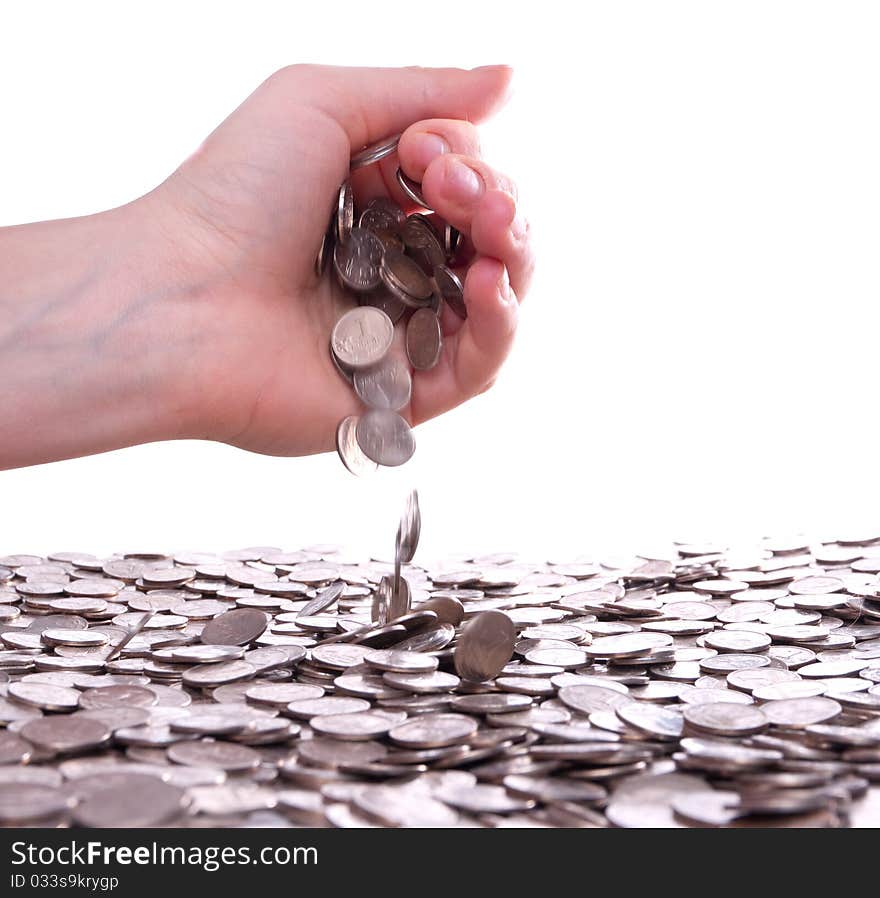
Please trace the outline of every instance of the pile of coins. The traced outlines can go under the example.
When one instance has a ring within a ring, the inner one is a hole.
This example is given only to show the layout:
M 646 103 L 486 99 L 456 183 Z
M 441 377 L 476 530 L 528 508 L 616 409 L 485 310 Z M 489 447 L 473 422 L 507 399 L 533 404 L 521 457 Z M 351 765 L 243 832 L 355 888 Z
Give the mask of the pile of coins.
M 356 209 L 352 187 L 348 180 L 340 187 L 337 205 L 316 260 L 316 271 L 321 277 L 330 259 L 339 285 L 357 298 L 358 306 L 345 313 L 334 326 L 330 342 L 331 356 L 337 368 L 368 409 L 363 415 L 346 417 L 337 428 L 337 452 L 348 470 L 359 476 L 379 466 L 398 466 L 409 460 L 416 449 L 411 427 L 399 413 L 411 400 L 412 381 L 410 369 L 429 370 L 436 365 L 442 352 L 441 313 L 444 303 L 463 319 L 466 315 L 462 283 L 452 268 L 462 235 L 455 228 L 433 215 L 418 212 L 408 216 L 396 203 L 384 197 L 371 200 L 362 211 Z M 398 136 L 364 149 L 351 159 L 351 170 L 380 161 L 396 151 Z M 429 212 L 418 185 L 398 169 L 396 179 L 413 204 Z M 396 323 L 405 321 L 405 359 L 392 350 Z
M 187 826 L 767 827 L 877 825 L 880 761 L 880 536 L 854 536 L 821 543 L 767 539 L 744 549 L 684 543 L 648 556 L 522 562 L 512 554 L 472 555 L 422 567 L 412 563 L 421 530 L 417 499 L 412 495 L 400 523 L 393 561 L 363 561 L 329 545 L 290 551 L 264 546 L 217 554 L 135 552 L 103 559 L 76 552 L 0 557 L 0 825 Z

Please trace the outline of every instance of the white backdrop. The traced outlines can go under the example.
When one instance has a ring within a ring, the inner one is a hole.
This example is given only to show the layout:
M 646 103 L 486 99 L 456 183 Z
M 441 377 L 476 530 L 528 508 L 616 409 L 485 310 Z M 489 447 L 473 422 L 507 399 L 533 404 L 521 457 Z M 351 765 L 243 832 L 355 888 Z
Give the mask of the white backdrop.
M 419 451 L 408 467 L 357 483 L 334 457 L 267 459 L 211 443 L 162 444 L 0 474 L 2 552 L 71 549 L 98 552 L 156 546 L 207 549 L 269 543 L 292 547 L 325 539 L 388 555 L 403 493 L 411 484 L 420 488 L 424 517 L 422 560 L 458 550 L 519 549 L 530 557 L 649 547 L 676 537 L 733 539 L 802 529 L 829 534 L 877 523 L 878 311 L 880 8 L 873 2 L 712 2 L 457 2 L 394 5 L 357 2 L 49 2 L 14 0 L 5 5 L 0 40 L 0 224 L 83 214 L 123 203 L 158 184 L 268 73 L 290 62 L 463 65 L 509 62 L 517 68 L 513 100 L 483 135 L 488 159 L 517 178 L 537 239 L 539 268 L 513 356 L 494 391 L 417 431 Z

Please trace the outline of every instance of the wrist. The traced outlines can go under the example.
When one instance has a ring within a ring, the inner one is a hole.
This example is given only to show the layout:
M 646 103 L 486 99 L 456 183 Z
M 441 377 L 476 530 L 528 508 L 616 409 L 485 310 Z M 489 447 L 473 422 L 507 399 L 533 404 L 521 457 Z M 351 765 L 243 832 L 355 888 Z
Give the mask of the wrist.
M 0 342 L 4 346 L 0 398 L 8 412 L 0 424 L 0 468 L 44 462 L 146 442 L 192 435 L 194 401 L 185 386 L 191 310 L 163 256 L 161 242 L 136 203 L 104 213 L 70 220 L 44 222 L 0 230 Z

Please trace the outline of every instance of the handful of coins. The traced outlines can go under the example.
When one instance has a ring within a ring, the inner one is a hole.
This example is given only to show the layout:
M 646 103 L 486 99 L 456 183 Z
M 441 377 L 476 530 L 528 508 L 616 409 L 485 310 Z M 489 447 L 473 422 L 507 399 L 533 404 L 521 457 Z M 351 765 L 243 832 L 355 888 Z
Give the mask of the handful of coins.
M 347 469 L 358 476 L 382 466 L 398 466 L 409 460 L 415 451 L 415 441 L 409 424 L 398 412 L 410 402 L 412 386 L 410 368 L 427 371 L 437 365 L 442 349 L 441 312 L 444 302 L 461 318 L 467 317 L 462 284 L 452 267 L 462 234 L 447 223 L 420 213 L 408 215 L 387 197 L 374 199 L 358 214 L 351 185 L 348 180 L 340 186 L 337 205 L 316 260 L 316 272 L 321 277 L 331 257 L 338 284 L 355 295 L 359 304 L 339 318 L 331 334 L 330 349 L 334 363 L 368 409 L 363 415 L 344 418 L 337 428 L 337 452 Z M 396 151 L 399 135 L 360 151 L 351 159 L 352 170 L 377 162 Z M 429 212 L 418 185 L 398 169 L 397 182 L 414 204 Z M 405 320 L 406 360 L 391 353 L 396 323 Z

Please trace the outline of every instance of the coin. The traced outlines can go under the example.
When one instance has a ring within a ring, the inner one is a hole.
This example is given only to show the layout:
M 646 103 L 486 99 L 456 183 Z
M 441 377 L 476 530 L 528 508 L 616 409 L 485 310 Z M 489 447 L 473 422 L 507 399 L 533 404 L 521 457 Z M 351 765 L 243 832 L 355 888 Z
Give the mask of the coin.
M 412 652 L 392 650 L 377 650 L 367 651 L 364 655 L 364 661 L 372 667 L 385 671 L 393 671 L 403 673 L 414 673 L 429 672 L 435 670 L 438 664 L 438 659 L 430 655 Z
M 373 786 L 359 792 L 354 799 L 355 807 L 370 818 L 392 827 L 452 827 L 458 822 L 458 816 L 456 812 L 446 804 L 422 793 L 398 786 Z
M 109 740 L 111 736 L 111 729 L 104 722 L 79 715 L 71 715 L 60 717 L 47 717 L 28 721 L 20 730 L 20 735 L 29 742 L 42 749 L 60 754 L 79 752 L 97 747 Z
M 299 743 L 298 752 L 300 758 L 309 763 L 322 767 L 337 767 L 353 764 L 364 764 L 379 760 L 388 754 L 388 749 L 383 745 L 375 741 L 364 741 L 352 742 L 329 738 L 316 738 Z M 283 773 L 286 765 L 282 765 Z
M 357 416 L 348 416 L 341 421 L 337 429 L 336 438 L 337 453 L 347 469 L 356 476 L 362 476 L 375 472 L 379 466 L 365 456 L 357 442 L 356 436 Z
M 134 685 L 112 685 L 88 689 L 79 696 L 79 706 L 84 709 L 98 709 L 109 708 L 118 706 L 147 708 L 156 704 L 158 700 L 156 694 L 149 689 Z
M 387 354 L 382 360 L 372 367 L 355 371 L 353 379 L 355 392 L 369 408 L 399 410 L 409 403 L 411 394 L 412 380 L 408 367 L 399 359 Z
M 705 645 L 723 652 L 742 653 L 759 652 L 769 647 L 771 643 L 770 637 L 764 634 L 744 631 L 721 630 L 708 634 L 705 638 Z
M 748 693 L 752 693 L 759 688 L 780 683 L 795 681 L 799 680 L 799 675 L 789 670 L 783 670 L 772 668 L 757 668 L 753 669 L 743 669 L 731 671 L 726 678 L 727 684 L 733 688 Z
M 474 617 L 465 625 L 459 638 L 454 658 L 456 673 L 465 680 L 485 681 L 497 676 L 512 657 L 516 633 L 512 620 L 503 611 L 483 611 Z
M 768 720 L 762 710 L 750 705 L 743 705 L 724 702 L 689 704 L 683 710 L 684 721 L 688 728 L 700 732 L 723 736 L 739 736 L 755 734 L 767 728 Z
M 200 666 L 188 669 L 183 672 L 183 683 L 188 686 L 203 687 L 212 687 L 253 677 L 256 671 L 255 667 L 246 661 L 238 660 Z
M 408 253 L 416 260 L 428 274 L 437 266 L 444 264 L 446 260 L 446 252 L 440 237 L 430 219 L 420 213 L 415 213 L 406 218 L 401 228 L 401 237 Z
M 477 724 L 471 717 L 460 714 L 428 714 L 394 727 L 389 734 L 391 740 L 397 744 L 410 748 L 432 748 L 463 743 L 477 731 Z
M 360 698 L 344 696 L 324 696 L 319 697 L 299 699 L 291 702 L 287 705 L 286 712 L 290 716 L 302 719 L 309 719 L 320 715 L 325 716 L 333 714 L 349 714 L 368 710 L 372 707 L 369 702 Z
M 387 409 L 372 409 L 361 416 L 357 422 L 355 430 L 358 445 L 366 457 L 378 464 L 386 466 L 399 466 L 409 460 L 415 449 L 415 440 L 411 429 L 404 419 L 395 412 Z
M 423 304 L 430 298 L 432 290 L 430 281 L 415 261 L 401 251 L 391 250 L 384 253 L 379 269 L 381 279 L 391 292 L 407 306 L 416 307 Z
M 379 239 L 369 230 L 359 227 L 352 227 L 346 240 L 336 244 L 333 255 L 333 263 L 337 274 L 345 286 L 354 291 L 362 293 L 374 290 L 380 283 L 379 269 L 384 253 L 384 249 Z
M 401 188 L 410 200 L 417 205 L 425 209 L 429 208 L 424 198 L 421 193 L 420 185 L 407 176 L 399 167 L 396 172 L 396 178 Z
M 660 739 L 677 739 L 682 735 L 684 722 L 681 712 L 637 701 L 631 701 L 616 708 L 616 713 L 623 721 L 641 731 Z
M 360 306 L 345 313 L 335 325 L 331 339 L 331 346 L 334 356 L 346 367 L 354 370 L 371 367 L 383 359 L 390 348 L 393 337 L 393 324 L 386 314 L 380 310 L 370 306 Z
M 8 696 L 18 702 L 45 710 L 54 711 L 74 710 L 79 705 L 80 694 L 77 690 L 66 687 L 40 683 L 26 682 L 16 682 L 8 684 L 6 691 Z
M 175 763 L 200 767 L 212 767 L 231 772 L 249 771 L 256 768 L 260 762 L 260 756 L 256 750 L 246 746 L 216 741 L 182 741 L 168 746 L 167 757 Z
M 382 231 L 397 233 L 408 219 L 402 209 L 390 199 L 383 197 L 377 197 L 370 201 L 360 216 L 359 225 L 375 233 Z
M 350 182 L 346 181 L 340 187 L 338 195 L 336 222 L 336 236 L 339 243 L 344 245 L 350 234 L 353 226 L 354 216 L 354 195 Z
M 613 711 L 617 708 L 633 701 L 627 693 L 622 693 L 608 686 L 585 684 L 575 684 L 561 687 L 558 692 L 559 699 L 567 707 L 582 714 L 588 715 L 596 711 Z
M 408 358 L 413 367 L 418 370 L 429 370 L 437 364 L 442 350 L 442 339 L 439 318 L 431 309 L 423 308 L 415 311 L 408 321 L 406 332 L 406 349 Z
M 367 711 L 360 711 L 351 713 L 338 713 L 327 715 L 320 715 L 311 718 L 310 724 L 313 731 L 322 735 L 349 741 L 364 741 L 383 736 L 392 728 L 393 722 L 386 717 Z
M 8 784 L 0 784 L 0 824 L 7 826 L 21 825 L 46 821 L 66 813 L 73 804 L 73 800 L 59 790 L 45 785 L 22 783 L 12 783 Z
M 672 637 L 666 634 L 641 632 L 614 636 L 600 637 L 593 640 L 591 644 L 583 647 L 584 652 L 591 657 L 618 658 L 638 657 L 672 644 Z
M 156 777 L 129 773 L 121 781 L 97 790 L 75 806 L 73 812 L 74 819 L 81 826 L 113 828 L 122 826 L 135 827 L 148 827 L 171 823 L 184 812 L 187 800 L 185 791 Z
M 451 705 L 455 710 L 470 713 L 486 714 L 491 713 L 506 713 L 524 709 L 531 706 L 531 699 L 524 695 L 505 693 L 484 693 L 486 694 L 458 695 L 452 699 Z
M 398 134 L 393 136 L 372 144 L 357 152 L 350 160 L 350 169 L 352 170 L 373 164 L 396 152 L 400 136 Z
M 412 673 L 388 672 L 382 676 L 392 687 L 419 694 L 427 694 L 439 692 L 446 692 L 455 688 L 459 685 L 460 679 L 452 674 L 439 671 Z
M 437 266 L 434 271 L 434 282 L 439 293 L 443 300 L 461 320 L 468 319 L 467 308 L 464 300 L 462 282 L 452 270 L 445 266 Z
M 267 623 L 266 615 L 261 611 L 253 609 L 234 609 L 218 616 L 207 623 L 201 633 L 201 640 L 203 644 L 214 645 L 230 645 L 237 646 L 244 645 L 256 639 L 265 631 Z
M 838 702 L 829 697 L 811 697 L 785 699 L 766 702 L 762 707 L 762 711 L 770 723 L 779 726 L 798 728 L 820 723 L 833 719 L 841 713 L 842 709 Z

